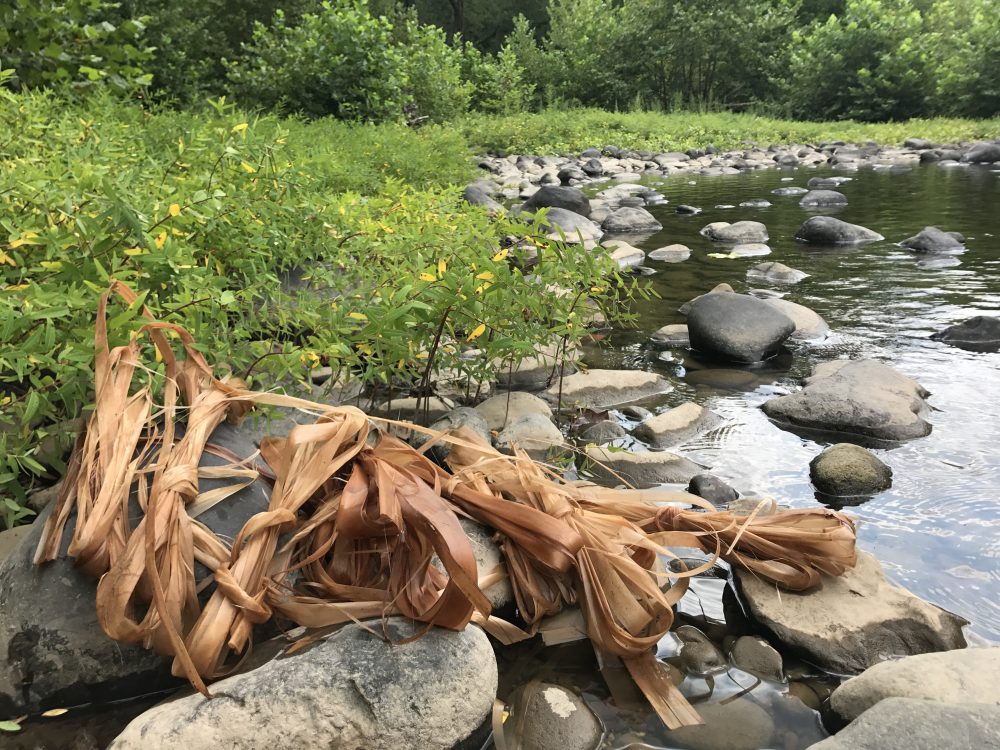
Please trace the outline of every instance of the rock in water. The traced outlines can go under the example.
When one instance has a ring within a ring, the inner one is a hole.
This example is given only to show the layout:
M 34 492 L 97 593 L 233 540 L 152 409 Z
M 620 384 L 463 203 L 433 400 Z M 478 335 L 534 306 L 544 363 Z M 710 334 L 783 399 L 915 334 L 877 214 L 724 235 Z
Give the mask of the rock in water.
M 925 436 L 931 432 L 931 425 L 922 417 L 927 408 L 924 399 L 930 394 L 918 383 L 875 360 L 836 360 L 817 365 L 802 391 L 790 395 L 775 397 L 762 405 L 765 414 L 785 428 L 803 428 L 888 441 L 901 441 Z
M 859 446 L 848 443 L 841 443 L 828 448 L 810 462 L 810 475 L 812 483 L 820 492 L 837 497 L 847 497 L 868 496 L 889 488 L 892 482 L 892 470 L 869 451 Z
M 949 327 L 931 335 L 931 339 L 947 343 L 960 348 L 980 352 L 995 352 L 1000 350 L 1000 318 L 987 316 L 975 316 L 965 321 Z
M 618 234 L 639 233 L 648 233 L 658 231 L 663 227 L 652 214 L 642 208 L 634 207 L 622 207 L 613 212 L 602 222 L 602 228 L 605 232 Z
M 722 418 L 705 408 L 692 402 L 687 402 L 642 422 L 634 431 L 635 436 L 655 447 L 662 448 L 680 444 L 700 433 L 713 429 L 722 423 Z
M 941 254 L 957 254 L 965 251 L 965 245 L 954 234 L 943 231 L 936 227 L 928 226 L 916 235 L 903 240 L 899 244 L 918 253 Z
M 784 299 L 776 298 L 768 298 L 764 301 L 789 317 L 795 325 L 795 331 L 791 334 L 791 339 L 804 340 L 824 339 L 829 333 L 829 326 L 819 314 L 807 307 Z
M 592 750 L 597 747 L 603 734 L 601 723 L 582 699 L 574 693 L 560 686 L 542 682 L 525 689 L 515 702 L 513 711 L 516 723 L 522 728 L 518 747 L 522 750 Z
M 599 240 L 603 236 L 603 232 L 597 224 L 586 217 L 571 211 L 556 207 L 548 208 L 546 217 L 541 225 L 548 237 L 555 239 L 564 239 L 570 243 L 576 243 Z
M 961 629 L 968 623 L 961 618 L 923 601 L 906 590 L 887 581 L 878 561 L 868 553 L 859 552 L 857 566 L 840 577 L 824 576 L 820 587 L 807 592 L 780 591 L 776 585 L 743 570 L 735 569 L 736 578 L 751 616 L 773 634 L 780 642 L 822 668 L 839 674 L 857 674 L 874 665 L 893 657 L 963 648 L 967 645 Z
M 921 699 L 943 703 L 962 705 L 977 703 L 987 703 L 1000 706 L 1000 647 L 968 649 L 917 655 L 875 665 L 858 676 L 848 680 L 835 690 L 830 703 L 838 715 L 848 721 L 852 721 L 882 700 L 895 697 Z
M 507 393 L 502 393 L 487 399 L 474 408 L 486 421 L 489 430 L 502 430 L 507 425 L 528 414 L 538 414 L 548 417 L 552 417 L 552 411 L 548 404 L 536 395 L 524 392 L 516 391 Z
M 814 216 L 802 224 L 795 235 L 795 239 L 809 244 L 824 245 L 858 244 L 882 240 L 885 238 L 876 232 L 861 226 L 848 223 L 830 216 Z
M 713 703 L 696 703 L 696 709 L 705 724 L 685 727 L 666 733 L 672 741 L 668 744 L 672 746 L 676 743 L 692 750 L 756 750 L 763 747 L 769 747 L 774 728 L 773 721 L 767 711 L 748 698 L 739 698 Z
M 585 372 L 580 372 L 563 378 L 561 385 L 557 382 L 543 393 L 543 397 L 554 404 L 561 398 L 562 407 L 600 409 L 636 401 L 656 395 L 669 392 L 673 388 L 667 380 L 656 374 L 633 370 L 608 370 L 592 369 Z
M 761 638 L 752 636 L 740 636 L 734 643 L 730 652 L 730 657 L 735 665 L 741 669 L 764 679 L 781 682 L 784 677 L 782 657 L 767 641 Z
M 692 348 L 726 360 L 744 363 L 756 363 L 776 354 L 780 346 L 795 330 L 795 324 L 789 317 L 766 302 L 746 295 L 738 294 L 719 293 L 705 295 L 692 302 L 688 314 L 688 328 Z
M 1000 143 L 981 142 L 973 145 L 962 157 L 962 161 L 972 163 L 987 163 L 1000 162 Z
M 591 445 L 586 450 L 590 470 L 599 478 L 614 485 L 620 484 L 623 479 L 638 488 L 647 488 L 666 483 L 686 483 L 695 475 L 702 471 L 702 467 L 686 458 L 664 451 L 634 452 L 608 449 Z
M 0 566 L 0 715 L 15 715 L 45 706 L 70 705 L 130 697 L 177 683 L 169 674 L 169 661 L 143 648 L 116 643 L 106 636 L 96 620 L 96 580 L 78 571 L 65 553 L 75 525 L 73 518 L 67 525 L 59 557 L 39 567 L 31 561 L 51 504 L 13 555 Z M 199 516 L 199 520 L 222 537 L 232 539 L 251 516 L 267 509 L 271 491 L 263 481 L 257 481 Z M 209 441 L 243 458 L 252 456 L 257 450 L 247 431 L 224 423 L 214 431 Z M 232 479 L 199 479 L 201 491 L 231 485 Z M 231 461 L 206 453 L 201 462 L 203 466 L 228 465 Z M 199 580 L 209 573 L 199 565 Z M 132 518 L 139 518 L 138 507 Z
M 590 202 L 579 188 L 574 187 L 550 185 L 542 187 L 527 200 L 522 206 L 523 210 L 533 212 L 544 207 L 554 207 L 567 210 L 585 217 L 590 217 L 591 209 Z
M 801 199 L 799 205 L 805 208 L 817 208 L 846 206 L 848 203 L 847 197 L 843 194 L 834 190 L 829 190 L 821 189 L 819 190 L 812 190 L 805 194 Z
M 725 506 L 739 498 L 739 493 L 720 478 L 710 473 L 703 473 L 692 477 L 687 487 L 687 491 L 704 499 L 717 506 Z
M 766 243 L 769 238 L 767 229 L 765 225 L 755 221 L 740 221 L 731 224 L 727 222 L 714 222 L 701 229 L 700 234 L 714 241 L 733 243 Z
M 811 746 L 810 750 L 926 750 L 1000 748 L 1000 706 L 984 704 L 975 704 L 959 706 L 906 698 L 886 698 L 838 734 Z
M 766 262 L 757 265 L 748 270 L 747 274 L 747 278 L 752 280 L 765 281 L 773 283 L 797 283 L 809 275 L 779 262 Z
M 480 185 L 473 183 L 466 187 L 463 193 L 464 200 L 469 204 L 481 206 L 491 213 L 498 214 L 503 212 L 503 206 L 488 194 Z
M 212 750 L 223 747 L 244 750 L 311 750 L 322 747 L 332 750 L 397 750 L 404 748 L 447 750 L 471 735 L 490 713 L 497 691 L 497 667 L 490 641 L 479 628 L 471 625 L 460 633 L 436 628 L 411 643 L 390 643 L 361 626 L 349 624 L 304 651 L 267 662 L 255 670 L 213 683 L 213 700 L 194 694 L 164 703 L 137 717 L 111 745 L 112 750 L 138 750 L 152 747 Z M 415 626 L 405 619 L 393 616 L 386 624 L 389 637 L 397 641 L 415 634 L 423 625 Z M 382 632 L 381 624 L 375 623 L 374 631 Z

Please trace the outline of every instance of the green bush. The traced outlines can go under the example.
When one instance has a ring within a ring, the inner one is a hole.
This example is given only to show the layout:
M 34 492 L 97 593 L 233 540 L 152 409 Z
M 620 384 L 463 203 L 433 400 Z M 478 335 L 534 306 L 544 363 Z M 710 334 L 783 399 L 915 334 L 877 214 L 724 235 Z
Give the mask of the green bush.
M 444 31 L 433 25 L 420 25 L 412 15 L 394 24 L 405 68 L 407 83 L 405 90 L 410 99 L 411 119 L 426 118 L 433 122 L 444 122 L 468 111 L 473 86 L 462 78 L 462 51 L 448 44 Z
M 936 74 L 935 109 L 942 113 L 975 117 L 987 117 L 1000 112 L 1000 16 L 992 0 L 938 0 L 933 7 L 930 25 L 934 29 L 933 52 L 937 65 Z
M 520 65 L 516 56 L 509 46 L 505 45 L 496 55 L 484 54 L 470 43 L 466 43 L 463 50 L 463 77 L 470 82 L 472 89 L 472 108 L 477 111 L 498 114 L 511 114 L 521 112 L 530 106 L 534 90 L 532 85 L 524 80 L 524 72 Z
M 400 48 L 393 42 L 391 23 L 384 17 L 372 17 L 364 0 L 333 0 L 323 2 L 317 12 L 304 14 L 298 24 L 289 26 L 282 11 L 278 11 L 271 26 L 257 23 L 251 42 L 244 46 L 241 59 L 227 63 L 230 86 L 242 104 L 299 113 L 313 117 L 332 115 L 341 119 L 377 122 L 401 120 L 407 102 L 407 67 Z

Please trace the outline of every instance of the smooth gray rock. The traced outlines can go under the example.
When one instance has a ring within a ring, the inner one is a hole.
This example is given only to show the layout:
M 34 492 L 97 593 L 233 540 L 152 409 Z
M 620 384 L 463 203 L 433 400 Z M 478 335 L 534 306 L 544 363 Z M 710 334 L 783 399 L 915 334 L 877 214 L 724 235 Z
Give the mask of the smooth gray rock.
M 957 254 L 965 251 L 965 245 L 951 233 L 945 232 L 936 227 L 928 226 L 916 235 L 903 240 L 899 244 L 917 253 L 928 254 Z
M 840 443 L 826 449 L 810 462 L 810 478 L 817 490 L 828 495 L 839 497 L 869 496 L 890 487 L 892 482 L 892 470 L 869 451 L 859 446 L 849 443 Z
M 739 497 L 739 493 L 717 476 L 709 473 L 703 473 L 692 477 L 688 484 L 687 491 L 704 499 L 717 506 L 729 505 Z
M 604 235 L 597 224 L 584 216 L 558 207 L 547 209 L 547 215 L 541 226 L 543 230 L 547 232 L 547 236 L 553 239 L 564 239 L 571 243 L 578 243 L 598 240 Z
M 1000 707 L 995 705 L 977 704 L 959 706 L 909 698 L 889 698 L 880 702 L 836 735 L 811 746 L 810 750 L 982 750 L 1000 747 Z
M 690 460 L 664 451 L 636 452 L 617 450 L 613 451 L 597 446 L 588 446 L 586 450 L 587 466 L 597 477 L 612 484 L 617 484 L 624 480 L 638 488 L 647 488 L 666 483 L 686 483 L 695 475 L 701 472 L 703 468 Z
M 693 402 L 687 402 L 643 421 L 633 432 L 636 437 L 656 448 L 664 448 L 680 444 L 697 435 L 715 428 L 722 423 L 722 417 Z
M 467 186 L 463 192 L 463 197 L 466 202 L 472 205 L 481 206 L 491 213 L 499 214 L 504 211 L 503 206 L 498 202 L 478 184 L 474 183 Z
M 552 416 L 552 411 L 549 405 L 536 395 L 524 392 L 515 391 L 490 397 L 474 408 L 485 420 L 489 430 L 502 430 L 508 424 L 528 414 L 539 414 L 547 418 Z
M 830 190 L 821 189 L 810 191 L 803 196 L 799 204 L 805 208 L 816 208 L 846 206 L 848 203 L 847 197 L 838 191 Z
M 848 223 L 830 216 L 813 216 L 801 225 L 795 235 L 795 239 L 806 243 L 820 245 L 833 245 L 858 244 L 882 240 L 885 238 L 878 233 L 861 226 Z
M 734 569 L 741 595 L 751 616 L 785 646 L 821 668 L 840 674 L 855 674 L 894 657 L 964 648 L 966 644 L 962 631 L 967 621 L 920 599 L 908 591 L 889 582 L 877 560 L 870 554 L 858 551 L 857 566 L 839 577 L 824 576 L 818 588 L 805 592 L 779 590 L 776 585 L 745 571 Z
M 688 327 L 692 348 L 705 353 L 725 360 L 743 363 L 753 363 L 761 361 L 776 354 L 781 345 L 795 330 L 795 324 L 789 317 L 766 302 L 747 295 L 722 293 L 705 295 L 692 302 L 688 314 Z
M 448 413 L 442 418 L 430 425 L 430 429 L 437 431 L 452 431 L 462 427 L 467 427 L 484 439 L 488 444 L 491 440 L 490 429 L 486 420 L 481 413 L 470 407 L 460 407 Z M 450 446 L 447 442 L 439 441 L 429 450 L 433 451 L 434 456 L 440 460 L 444 460 L 450 452 Z M 422 447 L 431 437 L 423 433 L 415 433 L 410 439 L 411 444 L 417 447 Z
M 591 210 L 590 202 L 579 188 L 573 187 L 552 185 L 542 187 L 529 198 L 522 206 L 522 210 L 533 212 L 544 207 L 554 207 L 566 210 L 588 218 Z
M 678 312 L 686 316 L 689 312 L 692 304 L 697 300 L 711 294 L 734 293 L 732 286 L 727 283 L 720 283 L 704 294 L 694 298 L 683 304 L 678 308 Z
M 931 149 L 935 147 L 933 143 L 925 139 L 919 138 L 907 138 L 903 144 L 904 148 L 916 150 L 922 150 Z
M 739 221 L 731 224 L 727 222 L 714 222 L 701 229 L 700 234 L 714 241 L 732 243 L 766 243 L 769 238 L 766 226 L 760 222 L 752 221 Z
M 845 682 L 835 690 L 831 699 L 831 706 L 838 715 L 848 721 L 852 721 L 884 699 L 893 698 L 921 699 L 941 704 L 965 705 L 979 703 L 990 704 L 1000 707 L 1000 647 L 964 649 L 910 656 L 894 661 L 880 663 Z
M 754 636 L 742 636 L 737 638 L 730 650 L 730 658 L 734 665 L 745 671 L 764 679 L 779 682 L 783 681 L 784 676 L 782 656 L 765 640 Z
M 922 437 L 930 433 L 931 425 L 922 416 L 928 408 L 924 400 L 929 394 L 921 385 L 881 363 L 873 360 L 835 360 L 817 366 L 800 392 L 771 399 L 762 405 L 765 414 L 782 426 L 805 428 L 880 440 L 899 441 Z
M 975 163 L 987 163 L 1000 162 L 1000 143 L 981 142 L 973 145 L 962 157 L 962 162 Z
M 610 370 L 592 369 L 585 372 L 579 372 L 564 378 L 561 385 L 556 383 L 543 393 L 543 398 L 552 403 L 558 402 L 561 394 L 561 406 L 566 407 L 600 409 L 636 401 L 656 395 L 669 392 L 672 388 L 668 381 L 656 374 L 635 370 Z
M 965 321 L 949 327 L 930 336 L 934 340 L 950 344 L 957 347 L 973 351 L 986 352 L 994 352 L 1000 350 L 1000 318 L 989 316 L 975 316 Z
M 790 318 L 795 325 L 795 329 L 789 338 L 797 340 L 815 340 L 825 338 L 830 332 L 829 326 L 819 314 L 809 308 L 782 298 L 767 297 L 764 301 Z
M 682 262 L 690 257 L 692 251 L 687 247 L 680 244 L 673 244 L 652 251 L 648 253 L 647 257 L 651 260 L 670 263 Z
M 687 324 L 670 324 L 660 328 L 650 336 L 650 342 L 656 346 L 671 347 L 688 347 L 690 343 Z
M 728 667 L 728 662 L 722 653 L 709 638 L 696 627 L 689 625 L 682 625 L 672 632 L 681 642 L 679 657 L 680 663 L 686 672 L 696 674 L 709 674 L 724 670 Z
M 596 716 L 579 696 L 564 687 L 544 682 L 533 685 L 532 689 L 526 691 L 514 702 L 514 722 L 520 727 L 520 742 L 518 746 L 522 750 L 594 750 L 600 742 L 603 735 L 603 727 Z
M 560 448 L 565 445 L 565 438 L 549 417 L 539 413 L 529 413 L 521 416 L 507 424 L 497 437 L 497 446 L 504 450 L 512 451 L 515 446 L 519 447 L 533 456 L 544 456 L 552 449 Z
M 250 672 L 229 677 L 212 685 L 214 700 L 196 694 L 163 703 L 136 718 L 111 745 L 112 750 L 145 750 L 151 747 L 214 750 L 218 748 L 308 750 L 321 747 L 336 750 L 398 750 L 404 748 L 447 750 L 471 735 L 490 713 L 497 691 L 497 667 L 490 641 L 478 627 L 470 626 L 459 632 L 435 628 L 411 643 L 391 644 L 380 638 L 382 627 L 377 621 L 371 631 L 350 623 L 304 651 L 270 661 Z M 422 626 L 395 616 L 385 626 L 391 638 L 398 641 L 415 634 Z
M 801 280 L 808 277 L 808 274 L 781 263 L 780 262 L 765 262 L 752 267 L 747 272 L 747 278 L 751 280 L 785 284 L 796 283 Z
M 797 196 L 804 195 L 810 191 L 806 188 L 790 186 L 788 187 L 783 187 L 772 190 L 772 194 L 780 196 Z
M 602 445 L 627 436 L 628 434 L 623 426 L 617 422 L 610 420 L 603 420 L 591 425 L 579 435 L 580 440 L 586 443 L 591 443 Z
M 602 223 L 602 229 L 608 233 L 624 234 L 641 233 L 648 233 L 659 231 L 662 227 L 655 217 L 643 208 L 633 207 L 622 207 L 612 212 Z
M 704 723 L 700 725 L 680 728 L 666 733 L 669 747 L 678 745 L 693 750 L 755 750 L 771 746 L 770 742 L 774 729 L 774 723 L 767 711 L 752 700 L 745 697 L 710 703 L 697 703 L 696 708 Z

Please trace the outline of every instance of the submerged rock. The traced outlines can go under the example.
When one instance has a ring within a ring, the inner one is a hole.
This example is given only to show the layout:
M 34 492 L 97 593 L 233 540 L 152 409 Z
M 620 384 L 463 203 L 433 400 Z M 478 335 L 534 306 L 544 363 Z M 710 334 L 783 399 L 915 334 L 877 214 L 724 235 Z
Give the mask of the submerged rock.
M 889 441 L 901 441 L 925 436 L 931 432 L 931 425 L 922 417 L 927 408 L 924 400 L 929 394 L 919 383 L 874 360 L 837 360 L 817 365 L 802 391 L 790 395 L 775 397 L 762 405 L 765 414 L 782 426 L 805 428 Z
M 643 421 L 634 431 L 636 437 L 657 448 L 663 448 L 679 444 L 701 433 L 716 428 L 722 421 L 722 417 L 693 402 L 687 402 Z
M 714 222 L 705 226 L 699 233 L 714 241 L 732 243 L 766 243 L 769 238 L 766 226 L 760 222 L 752 221 L 739 221 L 731 224 L 727 222 Z
M 816 489 L 825 494 L 837 497 L 868 496 L 889 488 L 892 483 L 892 470 L 869 451 L 859 446 L 849 443 L 840 443 L 826 449 L 810 462 L 810 478 Z
M 931 339 L 950 344 L 957 347 L 973 351 L 984 352 L 994 352 L 1000 350 L 1000 318 L 988 316 L 975 316 L 965 321 L 949 327 L 931 335 Z
M 961 629 L 968 623 L 961 618 L 924 601 L 887 580 L 878 561 L 868 553 L 859 552 L 856 567 L 839 576 L 823 576 L 821 587 L 805 592 L 780 591 L 776 585 L 743 570 L 735 569 L 736 579 L 751 616 L 786 646 L 821 668 L 840 674 L 857 674 L 874 665 L 893 657 L 963 648 L 967 645 Z
M 730 651 L 730 657 L 734 665 L 745 671 L 764 679 L 781 682 L 784 678 L 782 657 L 767 641 L 761 638 L 752 636 L 740 636 L 734 643 Z
M 688 314 L 688 327 L 692 348 L 726 360 L 744 363 L 756 363 L 776 354 L 780 346 L 795 331 L 795 324 L 789 317 L 766 302 L 750 296 L 735 294 L 708 294 L 692 302 Z
M 930 750 L 988 748 L 1000 747 L 1000 707 L 981 703 L 961 706 L 907 698 L 887 698 L 865 713 L 836 735 L 811 746 L 811 750 Z
M 650 342 L 656 346 L 671 347 L 684 347 L 689 346 L 690 342 L 687 324 L 670 324 L 660 328 L 650 336 Z
M 747 275 L 748 279 L 760 281 L 766 281 L 774 283 L 797 283 L 809 275 L 779 262 L 766 262 L 757 265 L 748 270 Z
M 811 244 L 827 245 L 858 244 L 882 240 L 883 236 L 869 229 L 828 216 L 813 216 L 801 225 L 795 235 L 795 239 Z
M 964 252 L 965 248 L 963 240 L 960 235 L 943 231 L 936 227 L 928 226 L 916 235 L 903 240 L 899 244 L 918 253 L 941 254 L 955 254 Z
M 579 372 L 564 378 L 561 384 L 556 383 L 543 393 L 543 397 L 553 403 L 557 402 L 561 396 L 561 406 L 566 407 L 600 409 L 639 400 L 671 391 L 672 387 L 667 380 L 656 374 L 634 370 L 610 370 L 592 369 L 585 372 Z
M 807 307 L 781 298 L 768 297 L 764 301 L 790 318 L 795 325 L 795 329 L 789 338 L 803 340 L 813 340 L 825 338 L 829 333 L 829 326 L 819 314 Z
M 432 750 L 447 750 L 474 733 L 491 712 L 497 689 L 497 667 L 490 641 L 478 627 L 470 626 L 460 632 L 434 628 L 412 643 L 388 643 L 373 631 L 382 629 L 377 623 L 372 631 L 350 623 L 306 650 L 268 662 L 257 669 L 216 682 L 211 689 L 216 697 L 210 700 L 196 694 L 162 703 L 136 718 L 110 747 L 114 750 L 176 747 L 194 750 L 237 747 L 241 750 L 310 750 L 314 748 L 384 750 L 417 747 Z M 416 634 L 421 627 L 395 616 L 385 626 L 390 637 L 397 641 Z
M 848 721 L 852 721 L 884 699 L 896 697 L 928 700 L 938 703 L 964 705 L 979 703 L 987 703 L 1000 707 L 1000 647 L 967 649 L 909 656 L 902 659 L 878 664 L 842 684 L 833 694 L 830 705 L 838 715 Z
M 638 488 L 647 488 L 666 483 L 686 483 L 695 475 L 702 471 L 702 467 L 686 458 L 664 451 L 635 452 L 618 450 L 613 451 L 597 446 L 588 446 L 586 450 L 587 465 L 594 475 L 612 484 L 619 484 L 623 479 Z
M 757 750 L 764 747 L 769 747 L 775 724 L 766 710 L 748 698 L 737 698 L 713 703 L 697 703 L 696 708 L 704 723 L 700 725 L 680 728 L 666 733 L 672 747 L 676 743 L 691 750 Z

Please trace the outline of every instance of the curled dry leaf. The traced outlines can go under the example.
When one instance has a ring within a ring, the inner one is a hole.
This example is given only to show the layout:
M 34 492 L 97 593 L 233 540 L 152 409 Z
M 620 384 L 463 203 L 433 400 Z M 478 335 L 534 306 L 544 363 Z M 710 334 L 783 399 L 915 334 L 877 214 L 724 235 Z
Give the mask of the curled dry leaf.
M 324 406 L 293 397 L 252 391 L 235 379 L 217 378 L 186 330 L 143 313 L 147 321 L 128 344 L 109 349 L 106 316 L 111 294 L 132 305 L 137 296 L 117 281 L 100 297 L 95 335 L 95 409 L 74 450 L 56 507 L 47 521 L 34 561 L 40 564 L 56 557 L 68 518 L 77 515 L 69 550 L 79 568 L 100 579 L 96 600 L 99 621 L 110 638 L 143 645 L 173 658 L 173 671 L 208 695 L 206 682 L 235 670 L 250 650 L 254 627 L 278 614 L 308 628 L 322 628 L 400 613 L 432 626 L 460 629 L 475 621 L 504 644 L 534 636 L 542 618 L 578 603 L 595 647 L 618 656 L 668 728 L 697 723 L 699 718 L 654 658 L 653 647 L 672 626 L 674 605 L 685 592 L 688 578 L 711 564 L 666 577 L 657 561 L 674 547 L 697 548 L 793 590 L 809 588 L 824 574 L 837 575 L 855 564 L 854 527 L 848 517 L 823 509 L 738 518 L 688 494 L 608 489 L 567 481 L 521 452 L 506 457 L 466 429 L 444 434 L 405 424 L 451 446 L 446 470 L 409 445 L 376 428 L 399 422 L 371 417 L 356 408 Z M 216 451 L 208 439 L 222 420 L 237 420 L 256 404 L 310 409 L 317 420 L 261 444 L 268 470 L 235 455 L 229 469 L 198 469 L 202 453 Z M 498 531 L 522 624 L 495 618 L 481 589 L 498 574 L 478 570 L 470 542 L 458 521 L 466 515 Z M 214 535 L 196 516 L 255 480 L 255 473 L 273 485 L 268 509 L 251 517 L 231 543 Z M 199 494 L 198 476 L 231 477 L 230 488 Z M 135 527 L 127 515 L 132 492 L 143 512 Z M 210 581 L 195 581 L 195 561 L 211 570 Z M 164 363 L 159 383 L 150 359 L 154 356 Z M 212 583 L 215 587 L 203 605 L 197 593 Z M 444 572 L 430 563 L 436 555 Z

